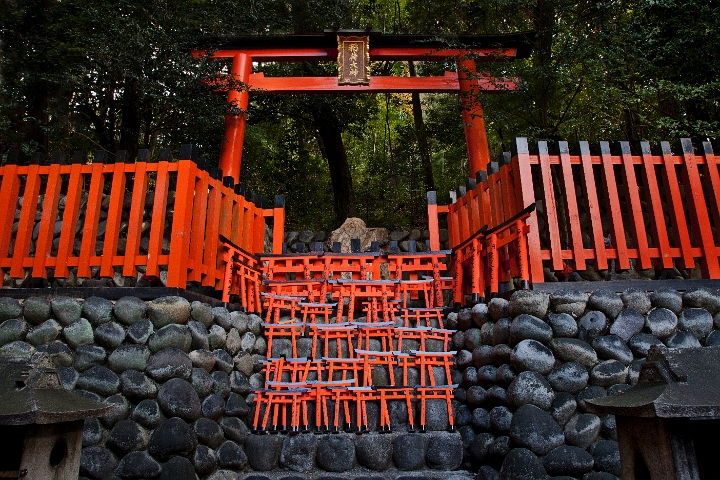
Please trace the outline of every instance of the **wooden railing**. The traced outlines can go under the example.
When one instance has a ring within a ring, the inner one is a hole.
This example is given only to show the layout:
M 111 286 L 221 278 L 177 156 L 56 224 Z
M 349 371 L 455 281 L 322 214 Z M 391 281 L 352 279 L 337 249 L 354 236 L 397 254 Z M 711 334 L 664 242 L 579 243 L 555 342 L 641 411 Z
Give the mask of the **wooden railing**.
M 124 154 L 119 151 L 114 163 L 108 163 L 106 153 L 98 152 L 92 163 L 85 163 L 85 154 L 77 153 L 67 165 L 63 153 L 55 153 L 50 165 L 41 165 L 40 157 L 34 157 L 30 165 L 16 165 L 11 155 L 0 171 L 0 244 L 0 274 L 8 273 L 12 279 L 37 278 L 67 278 L 71 269 L 78 278 L 111 278 L 117 274 L 127 277 L 136 277 L 139 270 L 147 276 L 160 276 L 162 270 L 167 270 L 166 286 L 185 288 L 188 281 L 218 289 L 222 288 L 225 272 L 220 234 L 250 253 L 264 253 L 265 217 L 275 217 L 274 238 L 282 238 L 283 204 L 273 209 L 263 209 L 261 198 L 245 193 L 229 179 L 221 180 L 216 168 L 212 175 L 192 161 L 193 146 L 183 145 L 180 161 L 172 161 L 169 150 L 163 150 L 158 162 L 151 162 L 147 151 L 140 151 L 137 163 L 123 163 Z
M 478 172 L 477 177 L 453 193 L 457 199 L 450 205 L 429 207 L 430 216 L 447 212 L 450 246 L 455 249 L 475 236 L 484 225 L 493 228 L 535 202 L 538 209 L 527 218 L 530 282 L 544 282 L 543 266 L 556 273 L 587 270 L 589 263 L 597 270 L 606 270 L 614 264 L 615 270 L 642 269 L 693 269 L 699 266 L 703 278 L 720 279 L 718 227 L 720 227 L 720 177 L 717 160 L 709 142 L 703 142 L 703 154 L 696 154 L 690 139 L 681 139 L 679 155 L 672 154 L 669 142 L 661 142 L 659 155 L 653 154 L 647 141 L 640 143 L 640 155 L 632 154 L 629 142 L 619 142 L 619 152 L 612 153 L 608 142 L 600 142 L 599 155 L 591 154 L 588 142 L 580 142 L 578 155 L 570 155 L 568 142 L 558 142 L 558 154 L 549 154 L 547 142 L 538 141 L 538 154 L 530 155 L 526 138 L 517 138 L 515 155 L 504 154 L 498 163 L 489 165 L 488 172 Z M 507 251 L 505 268 L 500 267 L 507 280 L 513 268 L 513 252 Z

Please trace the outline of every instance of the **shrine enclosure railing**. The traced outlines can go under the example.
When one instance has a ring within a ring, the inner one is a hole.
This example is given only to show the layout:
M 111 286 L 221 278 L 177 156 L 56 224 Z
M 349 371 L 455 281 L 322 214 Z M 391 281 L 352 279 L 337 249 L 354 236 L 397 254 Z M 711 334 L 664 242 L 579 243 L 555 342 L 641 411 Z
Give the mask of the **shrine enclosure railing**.
M 49 164 L 38 154 L 33 156 L 28 164 L 14 152 L 10 152 L 6 164 L 0 167 L 0 197 L 3 206 L 0 210 L 0 275 L 20 283 L 30 278 L 90 278 L 137 277 L 139 272 L 148 277 L 163 277 L 165 286 L 185 288 L 190 282 L 220 290 L 225 279 L 225 249 L 221 235 L 248 254 L 244 258 L 250 269 L 260 270 L 253 254 L 265 252 L 266 224 L 274 223 L 272 241 L 280 252 L 283 237 L 284 203 L 282 196 L 276 196 L 276 208 L 263 208 L 264 199 L 244 190 L 244 186 L 227 177 L 220 179 L 220 170 L 204 171 L 204 160 L 196 161 L 192 145 L 182 145 L 179 161 L 172 161 L 170 150 L 163 149 L 158 160 L 152 162 L 148 150 L 140 150 L 137 163 L 124 163 L 125 152 L 118 152 L 112 159 L 104 152 L 98 152 L 89 164 L 85 152 L 76 152 L 68 163 L 63 152 L 55 152 Z
M 639 154 L 633 152 L 629 142 L 618 142 L 616 151 L 611 151 L 609 142 L 600 142 L 598 152 L 592 153 L 588 142 L 580 142 L 577 154 L 570 154 L 568 142 L 557 142 L 558 153 L 550 154 L 547 142 L 538 141 L 536 154 L 530 154 L 527 139 L 517 138 L 513 155 L 506 153 L 451 194 L 451 205 L 436 205 L 434 191 L 429 196 L 430 228 L 439 214 L 446 214 L 456 280 L 462 290 L 457 292 L 456 301 L 466 294 L 481 298 L 498 292 L 489 275 L 479 275 L 491 264 L 487 249 L 489 233 L 499 226 L 504 225 L 497 233 L 496 243 L 509 242 L 497 249 L 500 282 L 520 281 L 515 287 L 544 282 L 546 273 L 560 274 L 592 268 L 601 272 L 613 268 L 617 271 L 655 269 L 656 276 L 664 269 L 685 270 L 687 275 L 711 279 L 720 279 L 720 241 L 717 230 L 720 225 L 720 174 L 716 157 L 709 141 L 697 153 L 689 139 L 681 139 L 677 155 L 673 153 L 669 142 L 662 142 L 655 154 L 646 141 L 639 144 Z

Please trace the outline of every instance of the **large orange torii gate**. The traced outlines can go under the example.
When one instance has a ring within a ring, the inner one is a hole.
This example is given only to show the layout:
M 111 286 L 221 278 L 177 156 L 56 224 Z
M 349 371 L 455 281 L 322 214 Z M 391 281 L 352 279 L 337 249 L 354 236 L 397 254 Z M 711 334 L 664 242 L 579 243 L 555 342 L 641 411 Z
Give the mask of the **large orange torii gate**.
M 460 93 L 463 106 L 463 117 L 471 177 L 489 163 L 489 153 L 482 105 L 476 95 L 481 92 L 498 93 L 517 89 L 517 79 L 493 77 L 476 71 L 476 62 L 506 61 L 528 57 L 535 32 L 500 35 L 461 35 L 447 36 L 391 34 L 362 30 L 328 30 L 324 34 L 255 36 L 230 38 L 212 54 L 213 58 L 232 60 L 228 85 L 228 102 L 243 111 L 239 116 L 228 112 L 225 119 L 225 132 L 219 165 L 223 175 L 239 182 L 249 94 L 352 93 Z M 447 61 L 451 59 L 457 63 L 457 72 L 447 71 L 441 76 L 396 77 L 392 76 L 369 76 L 370 61 Z M 338 76 L 268 77 L 262 72 L 253 73 L 253 65 L 265 62 L 297 62 L 302 61 L 338 61 Z

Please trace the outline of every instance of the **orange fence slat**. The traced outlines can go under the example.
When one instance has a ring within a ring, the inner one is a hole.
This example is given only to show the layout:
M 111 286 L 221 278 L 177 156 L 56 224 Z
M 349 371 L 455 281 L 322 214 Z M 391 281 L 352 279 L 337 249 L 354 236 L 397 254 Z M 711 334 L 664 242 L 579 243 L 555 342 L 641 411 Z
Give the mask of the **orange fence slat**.
M 64 211 L 63 212 L 62 225 L 55 265 L 55 276 L 59 278 L 65 278 L 69 275 L 68 262 L 68 258 L 72 253 L 76 236 L 77 223 L 82 191 L 82 165 L 78 163 L 73 163 L 70 168 L 70 172 Z
M 35 255 L 32 270 L 32 278 L 46 278 L 47 274 L 46 269 L 46 261 L 50 255 L 58 210 L 62 180 L 60 174 L 60 164 L 53 164 L 49 167 L 40 223 L 36 242 Z
M 610 217 L 612 242 L 617 250 L 618 269 L 625 270 L 630 268 L 629 258 L 627 252 L 627 241 L 623 224 L 616 177 L 614 170 L 613 161 L 608 142 L 600 142 L 602 164 L 605 178 L 605 187 L 608 198 Z
M 653 230 L 657 243 L 656 247 L 659 249 L 662 268 L 672 268 L 673 264 L 672 256 L 670 253 L 670 245 L 660 193 L 655 170 L 655 165 L 652 157 L 649 142 L 641 142 L 641 150 L 650 200 L 649 204 L 652 210 L 652 217 L 655 227 Z
M 24 260 L 29 254 L 30 247 L 34 226 L 34 219 L 36 214 L 41 181 L 39 173 L 39 165 L 30 165 L 27 173 L 25 187 L 23 194 L 23 200 L 13 253 L 10 275 L 15 278 L 24 278 Z
M 11 263 L 4 261 L 9 258 L 9 249 L 12 237 L 12 227 L 17 206 L 20 184 L 20 179 L 17 172 L 18 166 L 10 163 L 1 169 L 2 175 L 2 184 L 0 187 L 0 198 L 7 202 L 7 207 L 0 209 L 0 274 L 4 278 L 6 267 L 10 266 Z
M 125 276 L 131 276 L 135 277 L 137 273 L 135 258 L 139 253 L 142 231 L 143 218 L 147 194 L 148 177 L 147 172 L 148 162 L 137 162 L 134 166 L 133 188 L 131 196 L 131 202 L 128 219 L 128 225 L 125 249 L 125 255 L 122 274 Z
M 178 165 L 177 183 L 171 232 L 168 270 L 167 287 L 186 287 L 191 227 L 194 193 L 194 184 L 196 165 L 190 160 L 179 160 Z
M 567 209 L 573 255 L 576 270 L 585 270 L 586 268 L 582 234 L 580 227 L 580 218 L 576 195 L 574 178 L 570 161 L 570 155 L 567 142 L 559 142 L 560 154 L 560 159 L 565 190 L 565 198 Z
M 114 271 L 113 267 L 114 261 L 114 257 L 117 253 L 118 239 L 124 199 L 126 182 L 125 163 L 115 163 L 112 167 L 113 172 L 108 213 L 106 221 L 106 229 L 104 237 L 102 259 L 100 273 L 101 277 L 107 278 L 113 276 Z
M 598 270 L 606 270 L 608 266 L 603 234 L 602 223 L 600 213 L 600 206 L 597 193 L 597 185 L 595 178 L 589 146 L 587 142 L 580 142 L 581 161 L 583 172 L 583 177 L 589 215 L 589 225 L 591 229 L 594 251 L 594 256 Z
M 547 221 L 547 228 L 549 236 L 552 269 L 557 271 L 563 269 L 563 263 L 561 251 L 561 245 L 556 201 L 548 151 L 547 142 L 538 141 L 539 157 L 544 194 L 544 200 L 543 204 L 545 209 Z
M 159 257 L 162 252 L 162 246 L 165 227 L 165 222 L 169 184 L 169 171 L 167 162 L 161 162 L 158 166 L 155 182 L 155 187 L 151 223 L 148 246 L 148 263 L 146 267 L 146 275 L 151 276 L 160 276 L 159 263 Z
M 713 221 L 716 228 L 720 228 L 720 175 L 718 171 L 718 166 L 717 159 L 714 154 L 711 143 L 707 141 L 703 143 L 704 158 L 708 174 L 712 191 L 711 197 L 714 202 L 713 206 L 709 208 L 713 215 Z
M 85 220 L 83 225 L 82 236 L 78 267 L 77 276 L 81 278 L 89 278 L 91 275 L 90 265 L 92 256 L 95 256 L 95 249 L 97 238 L 96 234 L 100 217 L 102 200 L 102 191 L 104 184 L 104 165 L 101 163 L 93 163 L 91 169 L 91 174 L 85 213 Z
M 640 268 L 647 269 L 652 267 L 648 249 L 647 233 L 645 227 L 643 211 L 640 198 L 639 187 L 637 180 L 629 142 L 624 141 L 620 143 L 625 180 L 626 203 L 629 196 L 629 205 L 630 221 L 634 228 L 633 235 L 635 242 L 635 246 L 639 251 L 639 258 Z
M 666 192 L 666 196 L 670 201 L 671 206 L 670 217 L 674 233 L 675 244 L 680 247 L 682 254 L 684 268 L 694 268 L 695 262 L 691 250 L 691 245 L 689 232 L 687 222 L 685 217 L 679 184 L 675 168 L 675 164 L 670 147 L 669 142 L 661 142 L 662 153 L 664 165 L 664 181 Z
M 193 223 L 191 227 L 190 244 L 190 270 L 188 274 L 188 281 L 201 281 L 203 270 L 203 252 L 207 222 L 209 190 L 208 180 L 210 175 L 207 172 L 200 170 L 195 181 L 194 189 L 195 195 L 194 200 L 192 217 Z

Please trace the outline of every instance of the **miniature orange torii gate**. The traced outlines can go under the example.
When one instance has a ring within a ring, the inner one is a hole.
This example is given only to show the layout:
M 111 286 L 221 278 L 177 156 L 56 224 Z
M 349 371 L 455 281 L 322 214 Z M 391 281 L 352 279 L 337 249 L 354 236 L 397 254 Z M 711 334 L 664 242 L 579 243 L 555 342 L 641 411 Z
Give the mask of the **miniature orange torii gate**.
M 464 35 L 454 36 L 408 35 L 389 35 L 363 30 L 331 30 L 319 35 L 291 35 L 238 37 L 230 39 L 211 55 L 218 59 L 232 59 L 228 83 L 228 102 L 242 111 L 239 115 L 227 114 L 225 120 L 225 133 L 219 165 L 224 175 L 239 181 L 249 94 L 352 93 L 460 93 L 463 104 L 463 117 L 471 176 L 483 168 L 490 161 L 482 106 L 477 97 L 478 92 L 498 93 L 517 89 L 517 79 L 497 78 L 476 71 L 476 60 L 486 62 L 524 58 L 530 53 L 534 32 L 504 35 Z M 458 72 L 447 72 L 442 76 L 409 77 L 369 76 L 370 61 L 446 61 L 455 58 Z M 253 64 L 265 62 L 297 62 L 302 61 L 338 61 L 338 76 L 292 77 L 267 77 L 261 72 L 253 73 Z M 463 45 L 459 48 L 451 47 L 452 44 Z M 205 54 L 198 50 L 195 55 Z

